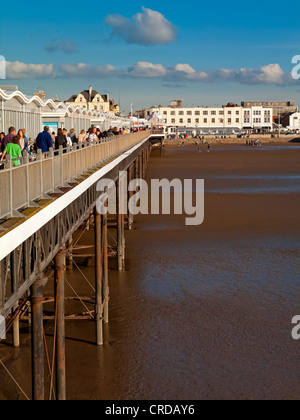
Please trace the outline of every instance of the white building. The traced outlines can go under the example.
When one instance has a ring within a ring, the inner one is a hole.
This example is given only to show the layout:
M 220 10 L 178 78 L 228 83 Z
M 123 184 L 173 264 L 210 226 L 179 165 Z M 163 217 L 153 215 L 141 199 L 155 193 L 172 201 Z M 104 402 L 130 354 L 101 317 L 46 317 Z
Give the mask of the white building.
M 273 127 L 273 108 L 265 108 L 261 106 L 254 106 L 250 108 L 243 108 L 243 130 L 248 131 L 264 132 L 271 131 Z
M 295 113 L 290 116 L 290 120 L 288 129 L 292 131 L 299 132 L 300 130 L 300 112 L 296 112 L 298 113 Z
M 112 127 L 122 128 L 131 126 L 130 118 L 119 117 L 110 112 L 102 112 L 81 107 L 68 105 L 61 102 L 55 102 L 51 100 L 42 99 L 38 96 L 27 96 L 19 91 L 7 91 L 0 89 L 0 131 L 7 133 L 9 128 L 13 126 L 18 130 L 25 128 L 28 136 L 34 138 L 43 130 L 43 126 L 49 126 L 52 131 L 57 133 L 58 128 L 65 128 L 69 131 L 73 127 L 77 134 L 82 130 L 86 130 L 92 126 L 98 127 L 102 131 L 106 130 Z
M 161 107 L 159 108 L 153 108 L 144 111 L 146 116 L 155 112 L 162 116 L 168 134 L 174 134 L 184 132 L 193 135 L 220 135 L 239 134 L 244 131 L 253 130 L 260 132 L 271 131 L 273 123 L 273 115 L 272 108 L 254 107 L 250 108 L 236 107 L 208 108 L 209 107 L 185 108 Z

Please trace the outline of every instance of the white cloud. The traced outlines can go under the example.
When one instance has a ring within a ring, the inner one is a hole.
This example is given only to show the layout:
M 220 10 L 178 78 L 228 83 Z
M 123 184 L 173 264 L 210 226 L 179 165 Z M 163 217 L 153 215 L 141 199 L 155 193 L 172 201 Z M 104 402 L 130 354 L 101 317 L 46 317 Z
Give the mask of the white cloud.
M 281 85 L 285 84 L 288 80 L 288 75 L 284 73 L 282 69 L 279 64 L 268 64 L 270 65 L 261 66 L 259 70 L 242 68 L 238 70 L 228 69 L 223 69 L 213 72 L 213 78 L 224 80 L 233 81 L 238 82 L 244 84 L 270 84 Z
M 125 71 L 124 75 L 135 78 L 162 78 L 166 76 L 167 72 L 167 70 L 160 64 L 154 64 L 147 62 L 138 62 L 135 64 L 126 71 Z
M 83 63 L 79 63 L 75 65 L 69 64 L 64 64 L 59 67 L 59 73 L 64 77 L 88 77 L 103 78 L 112 77 L 118 75 L 118 74 L 114 66 L 109 65 L 103 66 L 92 66 L 88 64 Z
M 54 64 L 45 65 L 47 64 L 28 64 L 17 61 L 15 62 L 6 62 L 6 75 L 7 79 L 16 79 L 14 80 L 23 79 L 46 78 L 55 78 Z
M 77 51 L 77 47 L 76 43 L 72 40 L 67 40 L 59 41 L 53 40 L 51 44 L 45 46 L 45 50 L 51 53 L 58 51 L 61 51 L 65 53 L 70 54 L 74 53 Z
M 143 12 L 133 16 L 132 20 L 129 19 L 121 15 L 109 15 L 106 19 L 106 24 L 112 28 L 112 35 L 113 35 L 123 38 L 128 44 L 140 44 L 148 46 L 170 43 L 176 41 L 177 37 L 177 31 L 173 24 L 166 19 L 164 15 L 156 11 L 143 7 Z
M 91 65 L 85 63 L 56 65 L 52 64 L 28 64 L 17 61 L 15 62 L 6 62 L 7 79 L 19 79 L 53 78 L 67 77 L 70 78 L 88 78 L 103 79 L 113 77 L 139 79 L 155 79 L 160 80 L 164 83 L 201 82 L 207 83 L 217 81 L 222 82 L 233 82 L 241 84 L 256 85 L 273 85 L 284 86 L 294 84 L 298 82 L 292 79 L 291 73 L 285 73 L 279 64 L 270 64 L 263 66 L 256 70 L 252 69 L 241 68 L 237 70 L 233 69 L 224 69 L 204 71 L 194 69 L 190 64 L 179 63 L 171 67 L 166 67 L 159 63 L 153 63 L 145 61 L 139 61 L 128 68 L 118 69 L 109 64 L 104 66 Z

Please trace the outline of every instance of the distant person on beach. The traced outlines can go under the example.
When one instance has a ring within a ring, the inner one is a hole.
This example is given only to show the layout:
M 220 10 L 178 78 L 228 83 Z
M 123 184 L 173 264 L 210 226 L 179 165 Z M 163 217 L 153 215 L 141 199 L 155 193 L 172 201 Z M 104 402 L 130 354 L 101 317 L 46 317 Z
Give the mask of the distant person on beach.
M 208 149 L 208 152 L 210 152 L 211 148 L 210 144 L 208 142 L 208 147 L 207 145 Z

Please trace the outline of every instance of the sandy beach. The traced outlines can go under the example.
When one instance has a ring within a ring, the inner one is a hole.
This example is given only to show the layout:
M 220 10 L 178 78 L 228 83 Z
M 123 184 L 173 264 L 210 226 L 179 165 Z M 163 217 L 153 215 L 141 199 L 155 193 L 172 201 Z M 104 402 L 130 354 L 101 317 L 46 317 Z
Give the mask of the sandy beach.
M 98 349 L 94 344 L 95 330 L 94 321 L 67 322 L 67 351 L 67 399 L 140 400 L 247 399 L 296 400 L 300 398 L 299 363 L 299 343 L 291 339 L 291 320 L 299 311 L 299 241 L 300 219 L 299 166 L 300 148 L 265 146 L 261 148 L 231 147 L 213 147 L 211 153 L 197 153 L 197 147 L 191 146 L 183 148 L 166 147 L 161 157 L 158 149 L 153 151 L 146 177 L 148 181 L 154 178 L 205 179 L 205 221 L 200 227 L 185 227 L 184 216 L 139 215 L 135 219 L 134 231 L 126 232 L 127 271 L 120 273 L 110 269 L 110 324 L 105 327 L 105 346 Z M 24 324 L 22 330 L 22 348 L 16 352 L 7 344 L 11 357 L 6 365 L 18 378 L 26 392 L 30 394 L 30 350 L 28 327 Z M 92 292 L 77 269 L 66 275 L 77 292 L 84 296 Z M 14 384 L 7 378 L 0 384 L 3 398 L 22 399 Z M 50 353 L 52 343 L 53 323 L 45 322 L 45 329 Z M 80 267 L 85 276 L 92 282 L 94 275 L 94 267 Z M 92 244 L 93 232 L 86 232 L 82 244 Z M 81 306 L 70 307 L 68 302 L 67 310 L 82 310 Z M 73 295 L 72 290 L 66 285 L 66 295 Z

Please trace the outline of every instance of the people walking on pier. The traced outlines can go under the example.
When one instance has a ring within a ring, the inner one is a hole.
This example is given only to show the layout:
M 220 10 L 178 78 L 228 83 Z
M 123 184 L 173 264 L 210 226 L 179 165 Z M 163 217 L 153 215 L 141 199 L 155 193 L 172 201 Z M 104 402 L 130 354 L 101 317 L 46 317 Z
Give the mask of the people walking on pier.
M 64 150 L 67 146 L 67 139 L 65 135 L 64 134 L 63 130 L 60 127 L 58 130 L 58 134 L 55 141 L 55 149 L 58 150 L 59 150 L 60 146 L 62 146 Z
M 6 155 L 10 155 L 12 160 L 13 160 L 13 166 L 19 166 L 20 164 L 20 160 L 15 160 L 22 157 L 22 154 L 20 145 L 19 144 L 20 138 L 17 134 L 17 136 L 14 136 L 11 143 L 8 143 L 1 157 L 1 161 L 3 161 Z
M 71 129 L 69 135 L 70 138 L 72 142 L 73 147 L 74 146 L 78 144 L 78 139 L 75 132 L 75 129 Z
M 23 129 L 20 129 L 17 135 L 20 137 L 19 144 L 21 148 L 22 156 L 24 152 L 26 149 L 27 151 L 28 144 L 28 140 L 25 136 Z
M 87 139 L 89 142 L 89 144 L 92 144 L 96 142 L 98 138 L 96 132 L 97 134 L 97 129 L 96 127 L 89 129 L 89 134 Z
M 14 127 L 10 127 L 8 131 L 8 133 L 4 138 L 2 142 L 2 152 L 4 152 L 7 145 L 7 144 L 12 143 L 12 141 L 16 134 L 16 129 Z
M 49 132 L 49 128 L 50 127 L 46 126 L 44 127 L 44 131 L 39 134 L 36 140 L 36 144 L 38 149 L 42 149 L 41 150 L 43 154 L 48 153 L 50 148 L 53 148 L 53 143 L 51 135 Z
M 71 137 L 69 135 L 67 130 L 65 129 L 63 129 L 63 133 L 67 140 L 67 146 L 72 147 L 73 144 L 72 143 Z
M 85 130 L 82 130 L 79 135 L 78 138 L 78 143 L 80 144 L 84 144 L 84 143 L 86 140 L 86 134 Z
M 5 133 L 3 132 L 1 132 L 0 135 L 0 158 L 2 154 L 2 145 L 4 137 L 5 137 Z

